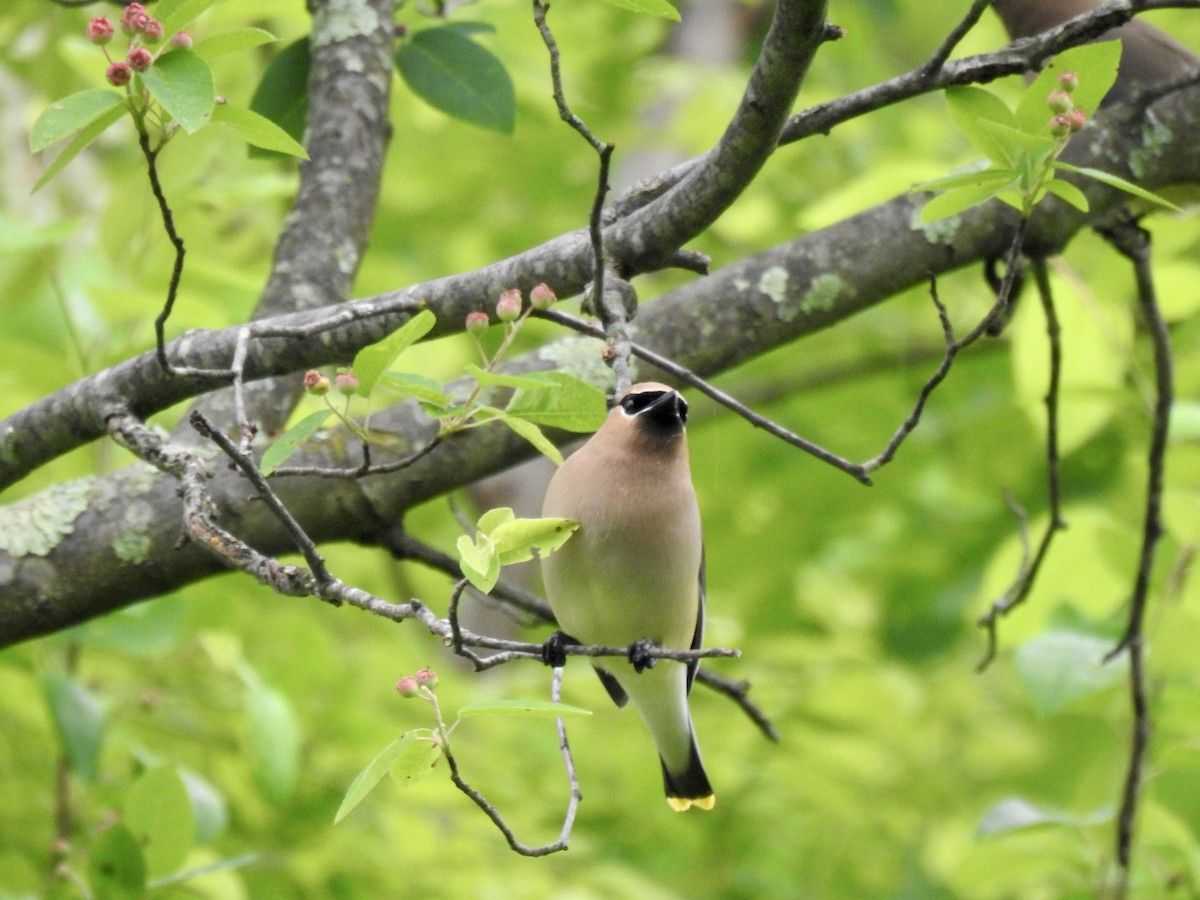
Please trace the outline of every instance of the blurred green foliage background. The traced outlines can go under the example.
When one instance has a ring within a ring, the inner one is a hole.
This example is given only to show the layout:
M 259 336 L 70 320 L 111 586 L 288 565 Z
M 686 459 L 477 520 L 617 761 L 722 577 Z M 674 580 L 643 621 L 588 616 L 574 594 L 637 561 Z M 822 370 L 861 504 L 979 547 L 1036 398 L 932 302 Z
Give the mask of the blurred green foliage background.
M 1135 318 L 1130 272 L 1094 237 L 1082 234 L 1052 267 L 1065 332 L 1064 489 L 1068 523 L 1028 604 L 1002 623 L 999 659 L 977 674 L 985 640 L 974 621 L 1013 579 L 1020 556 L 1019 528 L 1003 492 L 1026 506 L 1035 535 L 1046 517 L 1042 408 L 1047 362 L 1038 305 L 1025 302 L 1006 337 L 965 354 L 931 404 L 920 428 L 870 490 L 694 398 L 690 445 L 708 545 L 710 644 L 740 647 L 742 659 L 712 662 L 714 671 L 753 682 L 753 696 L 783 733 L 773 745 L 727 700 L 698 688 L 692 710 L 719 804 L 712 813 L 676 815 L 663 803 L 651 741 L 633 714 L 614 709 L 584 664 L 568 666 L 565 699 L 596 711 L 569 726 L 584 797 L 568 854 L 522 859 L 440 770 L 407 790 L 387 783 L 336 828 L 331 820 L 350 781 L 389 740 L 429 723 L 425 706 L 400 700 L 392 685 L 425 664 L 438 670 L 445 708 L 487 698 L 548 696 L 549 670 L 519 663 L 476 676 L 418 628 L 276 595 L 238 575 L 221 576 L 65 633 L 0 652 L 0 896 L 78 896 L 77 884 L 51 878 L 56 782 L 63 747 L 48 700 L 65 689 L 78 715 L 105 721 L 96 771 L 69 774 L 76 835 L 64 856 L 77 872 L 145 769 L 168 764 L 183 773 L 199 829 L 183 870 L 253 854 L 253 863 L 153 891 L 158 897 L 638 897 L 1092 897 L 1112 867 L 1114 817 L 1126 760 L 1130 715 L 1122 663 L 1097 664 L 1121 629 L 1140 540 L 1152 373 Z M 47 102 L 102 82 L 104 67 L 82 28 L 99 7 L 71 10 L 40 0 L 11 0 L 0 21 L 0 318 L 0 412 L 6 414 L 81 376 L 148 348 L 171 261 L 128 122 L 35 196 L 28 194 L 44 163 L 28 156 L 26 130 Z M 453 13 L 497 28 L 480 39 L 511 71 L 519 101 L 516 134 L 506 138 L 447 119 L 394 85 L 394 133 L 373 240 L 355 291 L 359 297 L 479 266 L 584 224 L 595 184 L 595 155 L 558 120 L 550 98 L 547 58 L 524 2 L 488 0 Z M 1148 618 L 1154 733 L 1135 872 L 1138 896 L 1197 896 L 1200 886 L 1200 579 L 1188 574 L 1200 537 L 1200 231 L 1195 215 L 1150 219 L 1178 361 L 1177 425 L 1168 455 L 1167 525 Z M 705 150 L 720 133 L 742 90 L 757 39 L 752 25 L 740 60 L 700 64 L 671 52 L 671 24 L 587 0 L 552 7 L 570 103 L 601 137 L 616 143 L 617 179 L 650 153 L 682 159 Z M 725 374 L 718 383 L 794 430 L 850 458 L 863 459 L 883 447 L 940 355 L 940 330 L 924 289 Z M 752 188 L 697 244 L 718 266 L 862 210 L 972 157 L 935 96 L 883 111 L 778 153 Z M 213 127 L 173 144 L 161 158 L 165 187 L 190 252 L 175 330 L 242 322 L 260 290 L 296 178 L 293 164 L 247 159 L 234 135 Z M 568 793 L 552 726 L 543 720 L 473 719 L 455 734 L 464 775 L 491 799 L 527 844 L 554 840 Z M 799 103 L 826 100 L 919 65 L 969 4 L 833 0 L 829 16 L 847 35 L 820 51 Z M 274 32 L 280 44 L 216 60 L 218 91 L 245 106 L 270 55 L 309 29 L 302 2 L 220 3 L 193 28 L 197 35 L 254 23 Z M 416 596 L 444 612 L 450 580 L 362 547 L 323 547 L 337 576 L 397 602 Z M 125 464 L 123 452 L 97 443 L 38 470 L 4 499 Z M 973 323 L 991 300 L 979 270 L 946 277 L 939 288 L 956 322 Z M 445 379 L 473 359 L 470 342 L 453 338 L 418 348 L 403 364 Z M 460 530 L 445 500 L 411 511 L 408 530 L 448 550 Z M 1200 15 L 1171 10 L 1150 18 L 1200 49 Z M 990 15 L 962 44 L 962 54 L 1000 47 L 1004 34 Z M 693 276 L 668 273 L 638 279 L 643 299 Z M 397 17 L 415 29 L 430 23 L 410 4 Z M 527 345 L 555 333 L 530 327 Z

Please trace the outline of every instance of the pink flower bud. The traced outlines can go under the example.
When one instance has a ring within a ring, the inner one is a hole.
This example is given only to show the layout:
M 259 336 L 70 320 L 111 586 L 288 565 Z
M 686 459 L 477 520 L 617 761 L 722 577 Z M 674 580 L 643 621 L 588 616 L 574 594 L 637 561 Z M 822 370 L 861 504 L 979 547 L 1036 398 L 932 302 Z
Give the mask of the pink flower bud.
M 162 40 L 164 33 L 162 23 L 150 16 L 142 30 L 142 32 L 145 42 L 149 44 L 156 44 Z
M 189 33 L 185 31 L 180 31 L 171 37 L 169 43 L 171 47 L 179 49 L 190 49 L 193 44 L 193 40 Z
M 91 19 L 87 25 L 86 32 L 87 38 L 91 43 L 102 46 L 108 43 L 112 38 L 114 34 L 114 28 L 110 21 L 105 17 L 99 17 Z
M 520 315 L 523 304 L 520 289 L 513 288 L 502 292 L 496 306 L 497 317 L 504 322 L 514 322 Z
M 423 668 L 416 673 L 414 677 L 418 685 L 432 689 L 437 686 L 438 682 L 437 674 L 428 668 Z
M 145 8 L 141 3 L 133 2 L 125 6 L 120 21 L 120 25 L 124 33 L 131 34 L 136 30 L 134 26 L 134 21 L 136 17 L 147 15 Z
M 558 300 L 553 290 L 546 283 L 539 283 L 530 291 L 530 302 L 534 309 L 541 310 L 548 309 Z
M 418 690 L 419 686 L 417 680 L 411 676 L 406 676 L 399 681 L 395 687 L 396 691 L 403 697 L 410 698 L 418 696 Z
M 145 72 L 153 63 L 153 56 L 149 51 L 144 48 L 138 47 L 130 51 L 127 55 L 127 60 L 131 68 L 138 72 Z
M 318 370 L 313 369 L 306 372 L 304 376 L 303 383 L 305 390 L 310 394 L 316 396 L 322 396 L 328 393 L 331 388 L 330 380 Z
M 111 64 L 107 67 L 106 74 L 106 78 L 109 83 L 114 86 L 122 86 L 127 84 L 132 78 L 133 73 L 128 63 L 119 61 Z
M 1070 119 L 1064 114 L 1055 115 L 1049 122 L 1048 127 L 1051 135 L 1057 138 L 1061 138 L 1067 136 L 1071 131 Z
M 490 325 L 490 321 L 487 313 L 482 311 L 471 311 L 466 317 L 465 324 L 465 328 L 468 333 L 477 335 L 482 333 L 488 329 Z
M 1071 93 L 1075 90 L 1079 83 L 1078 74 L 1074 72 L 1064 72 L 1058 76 L 1058 82 L 1061 88 L 1067 93 Z
M 1047 98 L 1047 102 L 1050 109 L 1056 114 L 1065 114 L 1070 112 L 1074 107 L 1074 102 L 1069 93 L 1063 90 L 1055 90 L 1050 93 Z
M 357 390 L 359 386 L 359 379 L 353 372 L 341 372 L 336 375 L 335 382 L 336 389 L 344 395 L 349 396 L 354 394 Z
M 1080 131 L 1085 125 L 1087 121 L 1087 117 L 1085 111 L 1080 108 L 1075 108 L 1068 113 L 1067 116 L 1070 126 L 1070 131 L 1074 133 Z

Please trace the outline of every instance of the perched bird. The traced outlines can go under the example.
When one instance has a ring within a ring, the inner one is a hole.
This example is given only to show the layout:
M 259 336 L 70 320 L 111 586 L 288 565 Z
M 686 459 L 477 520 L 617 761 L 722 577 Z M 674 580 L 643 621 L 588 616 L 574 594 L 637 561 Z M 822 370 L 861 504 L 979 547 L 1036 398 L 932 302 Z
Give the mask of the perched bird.
M 1184 45 L 1169 35 L 1139 19 L 1134 19 L 1097 37 L 1097 41 L 1121 39 L 1123 47 L 1118 79 L 1104 99 L 1105 104 L 1126 101 L 1138 87 L 1159 83 L 1183 74 L 1200 65 L 1200 60 Z M 994 0 L 993 6 L 1012 39 L 1036 35 L 1102 5 L 1105 0 Z
M 698 648 L 702 642 L 705 593 L 701 522 L 689 467 L 685 430 L 687 403 L 679 393 L 666 385 L 649 382 L 634 385 L 611 411 L 602 427 L 556 471 L 547 489 L 542 515 L 578 520 L 580 528 L 564 546 L 541 561 L 547 595 L 565 639 L 591 644 L 629 647 L 630 663 L 595 663 L 596 674 L 619 707 L 631 700 L 651 733 L 659 752 L 667 801 L 678 812 L 694 806 L 711 810 L 715 801 L 695 740 L 687 699 L 698 664 L 647 657 L 645 641 L 670 649 Z

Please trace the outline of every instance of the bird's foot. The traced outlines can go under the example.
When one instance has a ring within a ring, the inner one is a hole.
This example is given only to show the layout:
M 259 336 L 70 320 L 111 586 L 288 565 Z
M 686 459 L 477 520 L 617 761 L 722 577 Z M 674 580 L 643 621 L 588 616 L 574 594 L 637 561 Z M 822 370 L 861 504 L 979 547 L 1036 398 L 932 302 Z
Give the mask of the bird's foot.
M 565 647 L 572 645 L 578 645 L 579 641 L 560 631 L 554 631 L 543 644 L 541 651 L 543 664 L 555 668 L 560 668 L 564 666 L 567 658 Z
M 642 637 L 630 644 L 627 653 L 629 661 L 633 666 L 636 672 L 640 674 L 643 670 L 653 667 L 658 660 L 651 653 L 657 646 L 648 638 Z

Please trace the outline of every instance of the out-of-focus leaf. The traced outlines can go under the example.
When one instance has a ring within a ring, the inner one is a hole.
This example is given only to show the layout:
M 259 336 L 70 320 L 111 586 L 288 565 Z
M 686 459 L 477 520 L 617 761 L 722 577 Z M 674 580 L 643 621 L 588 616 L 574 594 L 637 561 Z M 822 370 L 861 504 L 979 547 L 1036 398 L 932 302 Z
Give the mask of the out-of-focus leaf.
M 256 762 L 256 775 L 267 796 L 277 802 L 282 802 L 292 795 L 299 772 L 300 733 L 291 704 L 280 691 L 262 684 L 250 686 L 247 699 L 247 711 L 250 722 L 250 742 Z
M 31 192 L 36 192 L 54 177 L 84 149 L 109 127 L 128 113 L 128 108 L 123 104 L 119 104 L 78 132 L 72 140 L 67 144 L 34 185 Z
M 160 2 L 150 10 L 162 23 L 165 37 L 169 38 L 186 26 L 208 8 L 215 4 L 218 0 L 160 0 Z
M 136 839 L 142 849 L 148 879 L 169 875 L 178 869 L 191 849 L 196 833 L 196 821 L 185 785 L 177 772 L 171 766 L 161 766 L 147 770 L 129 789 L 124 800 L 124 822 Z
M 106 719 L 102 706 L 86 687 L 71 677 L 57 673 L 50 673 L 45 676 L 43 684 L 48 705 L 66 757 L 73 770 L 89 781 L 94 781 L 97 775 L 99 758 L 105 731 Z
M 1075 632 L 1053 631 L 1034 638 L 1017 649 L 1015 656 L 1016 670 L 1037 712 L 1042 716 L 1052 715 L 1067 708 L 1080 699 L 1115 686 L 1124 679 L 1128 663 L 1124 654 L 1108 663 L 1104 663 L 1105 655 L 1113 649 L 1113 640 Z
M 146 884 L 146 866 L 142 851 L 133 833 L 123 824 L 118 822 L 107 829 L 92 844 L 88 868 L 89 881 L 95 900 L 133 900 L 144 895 Z
M 658 16 L 673 21 L 682 21 L 677 9 L 665 0 L 606 0 L 610 5 L 640 13 Z
M 566 716 L 591 716 L 593 711 L 584 708 L 550 701 L 509 699 L 474 703 L 462 707 L 459 711 L 459 716 L 465 718 L 488 715 L 497 716 L 528 716 L 556 718 Z

